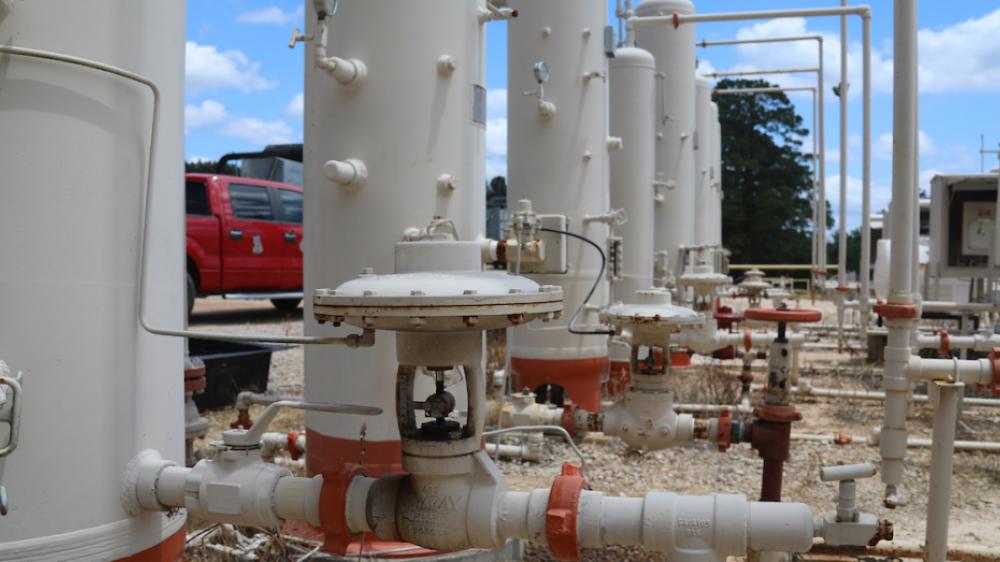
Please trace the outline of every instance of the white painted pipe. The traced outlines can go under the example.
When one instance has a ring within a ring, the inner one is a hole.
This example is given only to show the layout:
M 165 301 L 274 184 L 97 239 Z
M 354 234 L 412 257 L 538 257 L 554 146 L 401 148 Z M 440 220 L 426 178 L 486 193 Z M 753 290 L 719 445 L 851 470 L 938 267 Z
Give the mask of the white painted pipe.
M 918 344 L 921 349 L 940 349 L 944 347 L 941 340 L 946 339 L 948 349 L 969 349 L 982 352 L 991 352 L 994 347 L 1000 347 L 1000 334 L 979 334 L 963 336 L 961 335 L 949 335 L 936 334 L 930 335 L 920 333 L 917 337 Z
M 744 12 L 685 14 L 677 13 L 670 15 L 659 16 L 637 17 L 630 18 L 629 24 L 639 27 L 668 24 L 679 26 L 683 24 L 750 20 L 755 19 L 771 19 L 809 17 L 823 17 L 847 15 L 870 15 L 870 7 L 865 5 L 823 8 L 756 11 Z
M 936 406 L 932 437 L 933 444 L 930 471 L 925 541 L 927 562 L 946 562 L 951 496 L 952 476 L 954 465 L 954 446 L 959 400 L 965 384 L 938 384 L 939 399 Z
M 977 313 L 1000 312 L 1000 305 L 989 303 L 962 303 L 951 301 L 923 301 L 921 306 L 924 312 L 966 313 L 973 314 Z
M 580 548 L 598 548 L 613 545 L 639 545 L 647 550 L 666 553 L 669 559 L 677 561 L 723 561 L 728 556 L 744 556 L 748 550 L 760 551 L 806 552 L 811 548 L 814 530 L 809 507 L 804 504 L 785 502 L 780 503 L 750 502 L 738 495 L 682 496 L 665 492 L 651 492 L 640 498 L 606 496 L 602 493 L 584 490 L 580 495 L 577 520 L 577 532 Z M 543 544 L 546 539 L 546 515 L 550 490 L 538 489 L 531 492 L 508 491 L 502 499 L 497 520 L 498 534 L 505 538 L 520 538 Z
M 697 404 L 679 403 L 674 405 L 674 410 L 678 412 L 694 413 L 715 414 L 720 413 L 723 409 L 742 414 L 749 414 L 753 412 L 754 407 L 749 404 L 722 405 L 710 404 Z
M 848 47 L 847 18 L 845 14 L 840 17 L 840 44 L 839 118 L 840 122 L 839 187 L 838 232 L 838 270 L 837 275 L 838 287 L 846 287 L 846 261 L 847 231 L 846 227 L 848 142 L 847 107 L 848 89 L 848 68 L 847 61 Z M 839 341 L 843 341 L 843 308 L 838 306 L 838 327 L 841 331 L 838 335 Z M 841 0 L 841 6 L 847 6 L 847 0 Z M 842 294 L 837 300 L 842 300 Z
M 917 356 L 911 356 L 907 369 L 907 373 L 911 381 L 939 381 L 943 380 L 960 381 L 971 384 L 982 385 L 990 385 L 993 380 L 993 362 L 988 359 L 969 360 L 953 359 L 930 359 Z
M 879 446 L 880 428 L 875 428 L 870 435 L 830 434 L 819 434 L 791 433 L 791 439 L 795 441 L 803 441 L 841 445 L 854 444 L 865 444 L 871 446 Z M 954 450 L 961 451 L 1000 452 L 1000 442 L 982 441 L 963 441 L 955 440 L 954 445 Z M 907 448 L 930 448 L 934 446 L 932 439 L 925 438 L 909 437 L 907 443 Z
M 915 143 L 916 135 L 918 80 L 916 3 L 911 0 L 894 0 L 893 154 L 890 235 L 893 246 L 902 250 L 892 253 L 890 270 L 888 304 L 898 306 L 914 305 L 915 300 L 913 280 L 914 256 L 908 249 L 913 246 L 916 215 L 914 207 L 918 185 L 914 167 L 918 157 Z M 888 339 L 885 351 L 886 364 L 883 385 L 887 393 L 885 404 L 880 452 L 882 459 L 881 477 L 886 486 L 885 502 L 891 506 L 899 502 L 898 488 L 903 479 L 907 437 L 906 423 L 907 401 L 910 385 L 906 372 L 912 352 L 910 345 L 911 331 L 916 323 L 913 319 L 895 318 L 885 320 L 888 327 Z
M 796 73 L 817 73 L 821 70 L 817 67 L 792 67 L 794 68 L 754 70 L 707 73 L 701 76 L 712 78 L 719 78 L 761 75 L 787 74 Z
M 863 82 L 862 86 L 863 104 L 863 154 L 861 251 L 859 268 L 861 280 L 860 287 L 860 326 L 862 334 L 862 347 L 867 350 L 868 342 L 866 334 L 870 316 L 870 293 L 871 259 L 870 255 L 871 235 L 870 205 L 871 193 L 871 153 L 872 149 L 871 138 L 871 99 L 872 95 L 871 62 L 871 14 L 862 15 L 863 39 Z
M 797 386 L 793 386 L 791 392 L 798 395 L 804 396 L 859 399 L 863 400 L 882 401 L 886 400 L 886 393 L 881 391 L 869 391 L 857 389 L 843 389 L 815 387 L 804 381 Z M 963 406 L 996 407 L 1000 407 L 1000 400 L 985 398 L 963 397 L 962 402 Z M 929 397 L 925 395 L 913 394 L 911 401 L 925 403 L 929 401 Z M 750 387 L 755 391 L 761 390 L 764 385 L 755 384 Z
M 327 56 L 327 41 L 328 31 L 325 17 L 320 17 L 317 22 L 314 32 L 314 63 L 316 67 L 329 73 L 336 81 L 345 86 L 356 87 L 362 83 L 367 74 L 366 66 L 362 61 L 355 59 L 348 60 L 333 56 Z

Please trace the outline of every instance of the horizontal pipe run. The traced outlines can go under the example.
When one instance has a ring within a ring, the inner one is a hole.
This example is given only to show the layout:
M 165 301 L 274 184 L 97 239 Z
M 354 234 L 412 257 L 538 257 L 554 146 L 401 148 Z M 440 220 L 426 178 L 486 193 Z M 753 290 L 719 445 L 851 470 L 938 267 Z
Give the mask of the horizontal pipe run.
M 749 44 L 757 44 L 804 41 L 807 40 L 814 40 L 823 43 L 823 35 L 800 35 L 802 36 L 771 37 L 744 39 L 718 40 L 712 41 L 704 40 L 696 42 L 696 46 L 704 48 L 715 46 L 723 46 Z
M 820 434 L 792 433 L 790 438 L 794 441 L 801 441 L 842 445 L 857 444 L 864 444 L 870 446 L 878 446 L 880 433 L 877 428 L 871 435 L 852 435 L 844 433 L 828 434 Z M 960 440 L 955 442 L 955 450 L 964 451 L 1000 452 L 1000 442 Z M 932 440 L 929 438 L 908 437 L 907 448 L 932 448 Z
M 953 313 L 960 312 L 973 313 L 996 312 L 1000 312 L 1000 305 L 989 303 L 963 303 L 944 301 L 924 301 L 921 305 L 923 312 Z
M 952 359 L 930 359 L 912 356 L 907 364 L 906 373 L 911 381 L 959 381 L 971 384 L 984 385 L 992 384 L 993 376 L 993 362 L 987 359 L 970 360 Z
M 885 401 L 886 393 L 882 391 L 872 391 L 856 389 L 843 389 L 816 387 L 811 386 L 808 382 L 804 382 L 797 386 L 793 386 L 791 390 L 792 394 L 810 397 L 849 398 L 876 401 Z M 1000 407 L 1000 399 L 965 397 L 961 400 L 964 406 L 990 407 Z M 928 395 L 914 394 L 912 398 L 912 402 L 927 403 L 929 399 Z M 760 383 L 751 385 L 751 390 L 758 391 L 764 389 Z
M 799 87 L 766 87 L 746 88 L 724 89 L 717 89 L 713 90 L 713 94 L 720 95 L 749 94 L 766 93 L 777 93 L 803 91 L 807 91 L 816 92 L 817 88 L 812 86 L 803 86 Z
M 772 69 L 740 71 L 716 72 L 701 75 L 710 78 L 719 78 L 758 75 L 789 74 L 794 73 L 817 73 L 821 70 L 817 67 L 804 67 L 802 68 Z
M 699 23 L 737 21 L 759 19 L 774 19 L 800 17 L 820 17 L 856 15 L 866 18 L 871 17 L 871 7 L 864 5 L 805 9 L 775 10 L 744 12 L 683 14 L 676 13 L 669 16 L 654 16 L 632 19 L 640 19 L 639 26 L 662 24 L 668 23 L 677 26 L 688 23 Z

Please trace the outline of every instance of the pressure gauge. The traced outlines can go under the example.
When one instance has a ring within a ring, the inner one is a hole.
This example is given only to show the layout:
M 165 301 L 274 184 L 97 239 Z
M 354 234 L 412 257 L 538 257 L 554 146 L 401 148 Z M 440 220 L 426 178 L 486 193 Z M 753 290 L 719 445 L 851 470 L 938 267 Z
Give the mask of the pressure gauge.
M 964 204 L 963 208 L 962 253 L 971 256 L 985 256 L 990 254 L 994 239 L 995 223 L 996 218 L 995 214 L 996 204 L 990 201 L 969 201 Z
M 549 79 L 550 73 L 549 69 L 547 65 L 544 61 L 539 61 L 534 64 L 533 69 L 534 76 L 538 84 L 543 84 Z
M 992 241 L 994 226 L 993 220 L 988 218 L 976 218 L 967 225 L 967 244 L 969 249 L 978 252 L 988 252 Z

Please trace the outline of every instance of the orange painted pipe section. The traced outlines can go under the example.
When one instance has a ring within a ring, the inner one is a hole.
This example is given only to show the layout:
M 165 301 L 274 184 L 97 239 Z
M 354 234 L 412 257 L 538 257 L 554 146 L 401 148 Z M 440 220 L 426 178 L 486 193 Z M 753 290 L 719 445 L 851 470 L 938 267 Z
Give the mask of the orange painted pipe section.
M 609 369 L 609 362 L 607 356 L 594 358 L 561 360 L 557 359 L 539 359 L 511 358 L 511 367 L 515 391 L 526 387 L 533 391 L 546 384 L 557 385 L 563 388 L 566 399 L 570 399 L 582 409 L 593 412 L 600 411 L 602 385 Z

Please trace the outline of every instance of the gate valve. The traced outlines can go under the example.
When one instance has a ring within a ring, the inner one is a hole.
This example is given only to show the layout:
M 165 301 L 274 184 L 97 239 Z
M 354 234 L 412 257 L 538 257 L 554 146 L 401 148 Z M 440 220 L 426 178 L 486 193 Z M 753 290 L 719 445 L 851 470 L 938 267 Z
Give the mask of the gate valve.
M 856 508 L 856 479 L 869 478 L 876 474 L 876 466 L 870 463 L 828 466 L 820 469 L 821 480 L 825 482 L 838 482 L 839 486 L 836 512 L 824 516 L 816 522 L 817 535 L 822 536 L 826 544 L 834 546 L 848 545 L 853 546 L 875 546 L 880 540 L 891 540 L 893 536 L 893 525 L 887 520 L 880 520 L 874 515 L 861 512 Z

